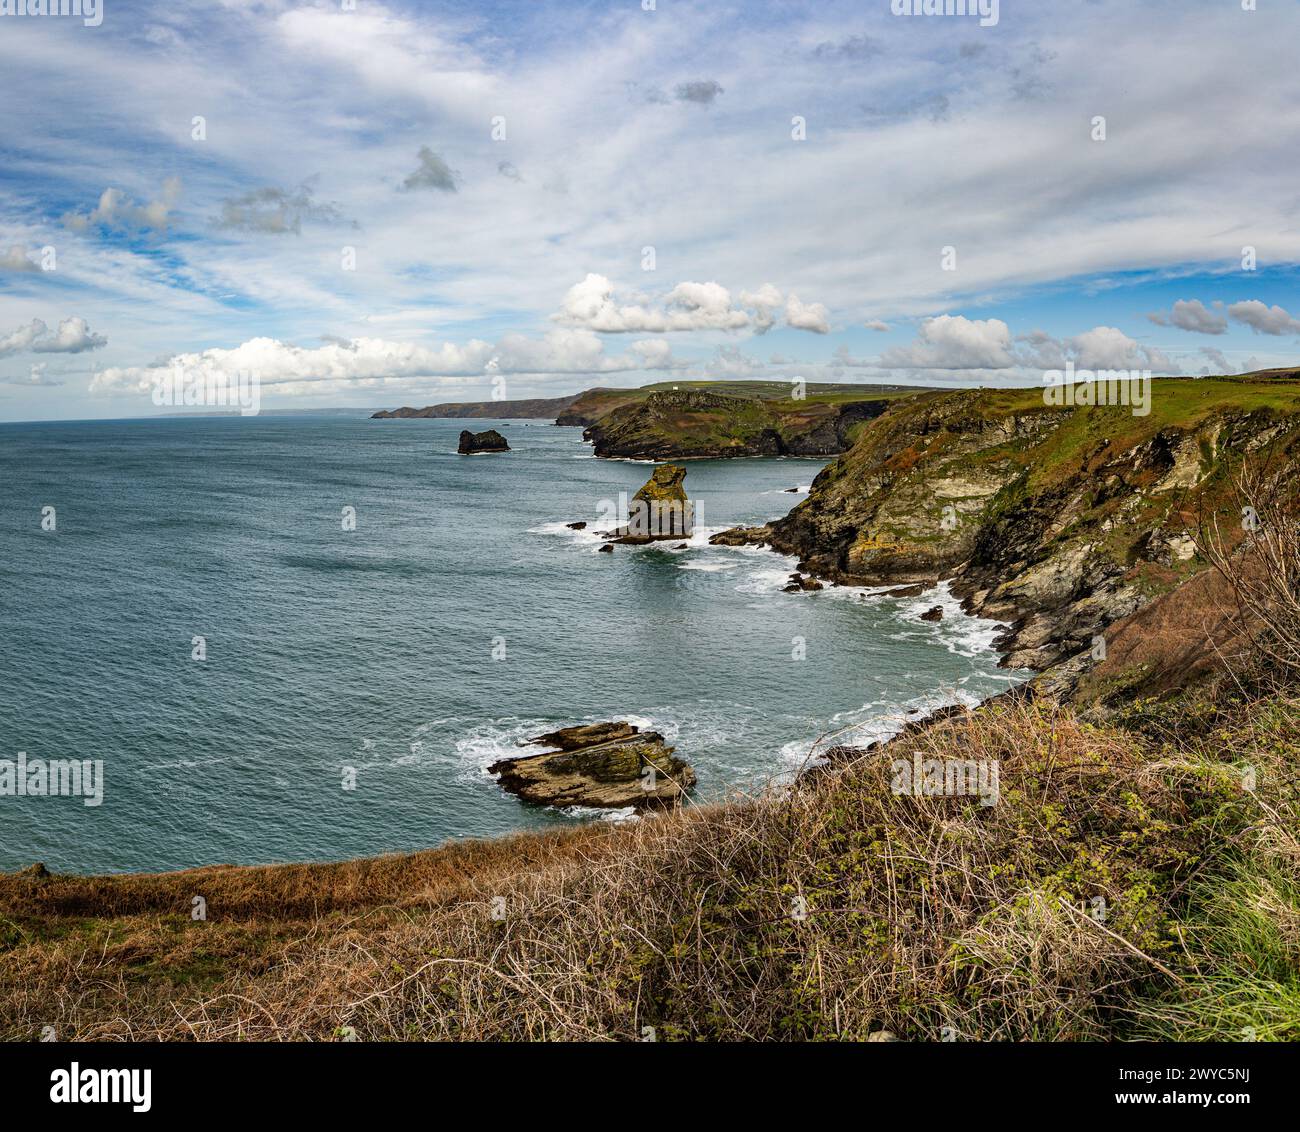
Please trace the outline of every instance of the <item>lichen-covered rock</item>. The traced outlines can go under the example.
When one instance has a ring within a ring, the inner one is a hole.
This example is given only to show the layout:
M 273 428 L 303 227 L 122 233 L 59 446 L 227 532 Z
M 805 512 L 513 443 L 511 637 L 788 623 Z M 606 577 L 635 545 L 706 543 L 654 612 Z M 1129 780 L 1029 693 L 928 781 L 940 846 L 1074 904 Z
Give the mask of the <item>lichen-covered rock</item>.
M 689 765 L 677 757 L 658 732 L 642 732 L 634 725 L 622 721 L 566 728 L 534 738 L 529 743 L 559 748 L 545 753 L 501 760 L 489 767 L 489 772 L 499 776 L 499 785 L 526 801 L 545 805 L 640 809 L 670 806 L 681 800 L 697 780 Z
M 678 540 L 693 535 L 695 524 L 695 505 L 687 496 L 684 486 L 686 469 L 677 465 L 666 464 L 656 468 L 647 482 L 633 497 L 630 505 L 627 525 L 616 530 L 609 536 L 619 543 L 640 544 L 664 540 Z

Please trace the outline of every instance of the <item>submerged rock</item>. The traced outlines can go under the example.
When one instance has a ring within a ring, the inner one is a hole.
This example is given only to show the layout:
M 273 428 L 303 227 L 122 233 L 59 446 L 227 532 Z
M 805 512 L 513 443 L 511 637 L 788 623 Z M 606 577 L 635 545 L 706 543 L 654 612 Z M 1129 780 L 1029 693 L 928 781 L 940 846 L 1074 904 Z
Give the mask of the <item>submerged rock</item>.
M 814 592 L 824 589 L 823 583 L 813 578 L 805 576 L 798 572 L 791 574 L 788 584 L 784 588 L 784 592 L 790 593 L 799 592 Z
M 459 439 L 458 454 L 473 454 L 493 452 L 504 452 L 510 450 L 506 439 L 496 429 L 489 429 L 479 433 L 474 433 L 468 430 L 462 430 Z
M 760 527 L 741 527 L 731 528 L 715 534 L 709 538 L 710 545 L 716 545 L 736 547 L 743 546 L 762 546 L 767 544 L 770 539 L 771 531 L 769 525 Z
M 925 592 L 928 587 L 923 584 L 916 584 L 909 586 L 900 587 L 886 591 L 882 596 L 896 598 L 907 598 L 919 596 Z
M 500 760 L 488 768 L 504 789 L 529 802 L 547 805 L 639 809 L 670 806 L 682 798 L 697 780 L 690 766 L 676 756 L 657 731 L 642 732 L 634 725 L 622 721 L 566 728 L 533 738 L 528 743 L 558 748 L 544 753 Z

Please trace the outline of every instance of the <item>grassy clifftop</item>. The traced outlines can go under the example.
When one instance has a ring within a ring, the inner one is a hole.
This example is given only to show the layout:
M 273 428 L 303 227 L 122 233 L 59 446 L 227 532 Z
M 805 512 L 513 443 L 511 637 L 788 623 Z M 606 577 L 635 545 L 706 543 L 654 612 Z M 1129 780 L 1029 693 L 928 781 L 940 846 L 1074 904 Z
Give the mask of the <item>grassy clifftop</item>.
M 339 865 L 230 868 L 119 878 L 0 876 L 0 1037 L 29 1040 L 51 1025 L 60 1039 L 747 1039 L 1066 1040 L 1158 1037 L 1294 1039 L 1300 1036 L 1297 802 L 1290 784 L 1300 747 L 1300 701 L 1280 694 L 1265 701 L 1141 716 L 1133 725 L 1095 727 L 1050 704 L 1005 700 L 909 734 L 883 750 L 848 753 L 792 790 L 747 803 L 686 809 L 628 827 L 594 826 Z M 898 764 L 956 757 L 998 766 L 996 801 L 897 792 Z M 191 919 L 194 896 L 206 899 L 207 920 Z

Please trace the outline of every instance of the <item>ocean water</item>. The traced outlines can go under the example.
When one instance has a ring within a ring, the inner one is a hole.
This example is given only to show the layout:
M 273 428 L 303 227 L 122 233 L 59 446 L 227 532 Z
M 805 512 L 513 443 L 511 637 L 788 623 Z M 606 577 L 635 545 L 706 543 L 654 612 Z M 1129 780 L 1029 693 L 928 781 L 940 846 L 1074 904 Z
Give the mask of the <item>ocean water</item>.
M 103 760 L 103 804 L 72 797 L 0 797 L 0 870 L 42 861 L 59 872 L 146 871 L 212 864 L 342 859 L 557 823 L 627 818 L 527 806 L 500 790 L 485 769 L 526 737 L 561 725 L 624 718 L 661 730 L 697 770 L 699 799 L 719 798 L 791 776 L 819 743 L 870 741 L 941 702 L 976 702 L 1019 678 L 996 667 L 992 623 L 965 618 L 944 590 L 904 601 L 849 588 L 789 595 L 779 592 L 794 562 L 765 550 L 708 547 L 707 532 L 781 516 L 802 498 L 822 462 L 798 460 L 691 461 L 686 483 L 705 528 L 682 551 L 663 545 L 598 554 L 599 538 L 564 523 L 601 518 L 601 503 L 642 485 L 648 465 L 593 459 L 578 430 L 536 422 L 470 422 L 502 429 L 514 450 L 506 455 L 456 456 L 461 421 L 263 415 L 259 417 L 0 425 L 0 758 Z M 948 611 L 938 625 L 918 620 L 935 603 Z M 41 530 L 44 507 L 54 507 L 56 530 Z M 355 508 L 356 530 L 343 530 L 343 508 Z M 195 636 L 206 639 L 206 660 L 193 659 Z M 345 768 L 355 769 L 355 789 L 343 789 Z

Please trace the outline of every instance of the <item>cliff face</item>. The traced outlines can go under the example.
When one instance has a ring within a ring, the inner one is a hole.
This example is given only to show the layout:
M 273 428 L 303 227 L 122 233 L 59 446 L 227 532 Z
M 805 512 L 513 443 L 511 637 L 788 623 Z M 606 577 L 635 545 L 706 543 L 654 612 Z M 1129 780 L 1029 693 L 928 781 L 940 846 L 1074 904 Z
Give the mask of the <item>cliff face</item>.
M 1204 568 L 1189 533 L 1201 509 L 1225 509 L 1231 502 L 1227 464 L 1248 454 L 1289 468 L 1300 456 L 1300 381 L 1282 379 L 1260 382 L 1169 380 L 1153 382 L 1151 414 L 1135 417 L 1127 407 L 1045 407 L 1041 390 L 973 391 L 921 395 L 900 403 L 863 429 L 853 449 L 821 472 L 808 499 L 786 517 L 764 528 L 730 533 L 718 541 L 760 542 L 800 557 L 803 569 L 846 584 L 876 585 L 949 580 L 969 611 L 1013 623 L 1000 643 L 1009 666 L 1042 669 L 1093 646 L 1094 637 Z M 1234 511 L 1223 522 L 1240 523 Z
M 883 398 L 841 402 L 776 402 L 743 398 L 697 390 L 657 391 L 637 402 L 613 408 L 586 429 L 583 436 L 592 441 L 596 456 L 658 460 L 747 456 L 830 456 L 844 451 L 849 445 L 853 427 L 882 414 L 891 401 Z

